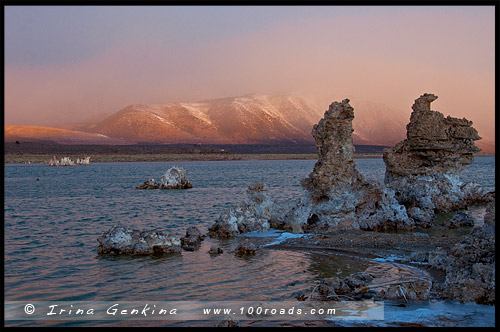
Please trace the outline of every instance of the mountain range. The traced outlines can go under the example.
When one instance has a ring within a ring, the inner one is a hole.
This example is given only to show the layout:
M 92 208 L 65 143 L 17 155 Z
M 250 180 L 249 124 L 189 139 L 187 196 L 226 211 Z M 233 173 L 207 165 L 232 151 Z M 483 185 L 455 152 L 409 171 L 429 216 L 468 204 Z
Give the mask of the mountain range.
M 123 141 L 100 134 L 71 130 L 50 127 L 30 126 L 4 125 L 4 138 L 5 142 L 23 141 L 36 142 L 51 142 L 63 144 L 123 144 Z
M 92 123 L 69 124 L 62 128 L 27 126 L 5 126 L 5 141 L 25 140 L 23 141 L 50 141 L 65 144 L 134 144 L 138 143 L 167 144 L 189 143 L 218 144 L 258 144 L 314 142 L 311 132 L 312 128 L 322 117 L 325 110 L 318 110 L 300 98 L 288 95 L 274 95 L 251 94 L 242 96 L 213 99 L 190 103 L 144 104 L 136 104 L 130 105 L 103 119 Z M 358 100 L 350 100 L 355 110 L 353 140 L 355 145 L 380 145 L 391 146 L 405 138 L 406 128 L 410 114 L 393 110 L 384 105 Z

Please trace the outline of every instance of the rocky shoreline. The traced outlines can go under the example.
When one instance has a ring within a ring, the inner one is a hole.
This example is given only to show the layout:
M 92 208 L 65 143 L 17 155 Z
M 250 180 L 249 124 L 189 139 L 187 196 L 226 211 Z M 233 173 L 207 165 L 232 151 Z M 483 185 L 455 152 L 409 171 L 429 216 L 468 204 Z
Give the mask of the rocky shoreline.
M 251 184 L 247 190 L 247 199 L 223 212 L 208 230 L 210 238 L 226 239 L 252 232 L 262 232 L 275 229 L 308 236 L 289 239 L 273 248 L 341 253 L 376 260 L 380 264 L 341 278 L 336 276 L 324 279 L 312 289 L 305 290 L 295 297 L 301 301 L 314 299 L 339 301 L 369 299 L 402 301 L 406 304 L 439 299 L 490 305 L 495 305 L 495 193 L 486 191 L 474 182 L 463 183 L 459 175 L 465 167 L 473 162 L 475 153 L 479 151 L 473 142 L 480 139 L 471 121 L 444 116 L 430 108 L 430 103 L 438 97 L 427 93 L 416 99 L 407 129 L 407 139 L 384 151 L 386 170 L 384 183 L 366 180 L 358 171 L 353 160 L 354 148 L 352 139 L 354 112 L 347 99 L 332 103 L 312 132 L 318 151 L 318 160 L 309 176 L 300 182 L 304 193 L 292 201 L 280 202 L 270 197 L 267 186 L 262 183 Z M 118 248 L 134 248 L 133 254 L 147 242 L 146 253 L 179 251 L 177 239 L 163 238 L 149 232 L 132 231 L 125 229 L 120 233 L 132 233 Z M 99 253 L 111 252 L 121 254 L 114 241 L 117 228 L 99 238 Z M 433 233 L 436 229 L 436 214 L 453 213 L 440 227 L 466 230 L 461 236 Z M 194 250 L 197 242 L 203 241 L 204 234 L 189 228 L 183 241 L 183 250 Z M 238 255 L 253 255 L 259 249 L 246 239 L 237 249 Z M 483 220 L 474 220 L 467 208 L 480 205 L 486 206 Z M 155 188 L 155 182 L 151 180 L 138 189 Z
M 397 266 L 413 267 L 415 272 L 419 271 L 427 276 L 423 279 L 429 283 L 423 285 L 427 292 L 421 292 L 420 297 L 410 297 L 403 293 L 387 295 L 387 287 L 379 287 L 378 299 L 403 301 L 449 300 L 459 302 L 475 302 L 479 304 L 495 305 L 494 249 L 495 243 L 494 222 L 495 218 L 494 201 L 488 205 L 484 225 L 473 227 L 469 234 L 458 236 L 446 236 L 415 232 L 400 233 L 368 232 L 360 230 L 348 230 L 336 233 L 322 234 L 313 234 L 306 238 L 290 238 L 281 243 L 268 246 L 274 249 L 295 250 L 309 252 L 319 252 L 327 255 L 342 254 L 379 261 L 392 266 L 389 275 L 382 275 L 367 271 L 348 276 L 347 280 L 354 278 L 365 278 L 371 274 L 371 278 L 359 281 L 356 288 L 365 287 L 379 283 L 383 278 L 387 279 L 400 277 L 400 282 L 392 285 L 404 286 L 408 282 L 401 271 L 396 271 Z M 334 277 L 321 280 L 320 285 L 330 285 L 333 289 L 324 286 L 318 290 L 308 289 L 303 291 L 302 299 L 307 301 L 307 296 L 315 295 L 316 299 L 329 300 L 328 296 L 332 294 L 343 295 L 342 291 L 335 287 L 345 283 L 345 279 Z M 367 296 L 348 288 L 344 290 L 350 299 L 377 298 L 377 292 L 372 292 Z M 341 300 L 337 297 L 332 300 Z

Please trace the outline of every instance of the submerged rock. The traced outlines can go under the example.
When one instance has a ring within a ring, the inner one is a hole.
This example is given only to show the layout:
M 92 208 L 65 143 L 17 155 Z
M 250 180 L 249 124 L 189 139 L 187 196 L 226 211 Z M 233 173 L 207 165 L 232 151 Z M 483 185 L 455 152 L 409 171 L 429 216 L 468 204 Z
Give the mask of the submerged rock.
M 251 255 L 255 254 L 257 250 L 257 246 L 249 241 L 250 240 L 246 239 L 240 243 L 239 244 L 237 249 L 237 254 L 240 255 Z
M 186 170 L 178 166 L 174 166 L 166 171 L 166 173 L 161 177 L 160 182 L 155 182 L 154 179 L 150 178 L 141 185 L 136 187 L 136 189 L 188 189 L 193 187 L 191 182 L 187 179 L 186 174 Z
M 208 253 L 213 254 L 219 254 L 223 253 L 223 249 L 214 245 L 211 245 L 210 249 L 209 249 Z
M 377 270 L 373 268 L 369 268 L 363 272 L 357 272 L 343 278 L 335 277 L 323 279 L 315 288 L 312 293 L 311 297 L 326 301 L 332 300 L 336 301 L 353 300 L 358 300 L 370 298 L 381 300 L 401 300 L 406 302 L 411 301 L 428 301 L 430 297 L 430 292 L 432 285 L 431 277 L 422 272 L 417 273 L 412 272 L 413 275 L 406 275 L 410 269 L 404 267 L 385 263 L 381 269 Z
M 159 189 L 159 184 L 158 184 L 153 180 L 155 179 L 149 178 L 148 180 L 144 182 L 141 186 L 137 186 L 136 189 Z
M 186 234 L 185 236 L 180 238 L 181 243 L 181 247 L 185 250 L 191 251 L 195 250 L 204 239 L 205 237 L 198 228 L 194 226 L 191 226 L 186 229 Z
M 446 274 L 446 278 L 442 288 L 445 296 L 452 300 L 462 302 L 475 302 L 479 304 L 484 304 L 495 305 L 495 228 L 494 224 L 495 218 L 495 202 L 490 202 L 487 208 L 483 226 L 476 228 L 448 251 L 438 250 L 430 253 L 429 258 L 429 264 L 434 267 L 443 270 Z
M 446 212 L 464 208 L 470 203 L 489 201 L 488 193 L 481 188 L 478 183 L 463 183 L 458 175 L 465 167 L 473 162 L 475 153 L 481 150 L 475 146 L 474 141 L 481 139 L 469 120 L 450 117 L 445 117 L 439 112 L 430 110 L 430 103 L 438 98 L 431 94 L 425 94 L 416 99 L 412 107 L 413 111 L 410 118 L 410 122 L 407 126 L 407 139 L 396 144 L 393 148 L 384 150 L 383 158 L 386 165 L 385 184 L 395 192 L 396 199 L 407 208 L 409 217 L 413 218 L 419 226 L 429 226 L 436 212 Z
M 142 255 L 159 254 L 176 253 L 181 251 L 181 241 L 175 236 L 158 231 L 151 230 L 145 231 L 133 230 L 127 227 L 113 226 L 110 230 L 106 232 L 101 236 L 97 238 L 98 243 L 98 254 L 127 255 Z

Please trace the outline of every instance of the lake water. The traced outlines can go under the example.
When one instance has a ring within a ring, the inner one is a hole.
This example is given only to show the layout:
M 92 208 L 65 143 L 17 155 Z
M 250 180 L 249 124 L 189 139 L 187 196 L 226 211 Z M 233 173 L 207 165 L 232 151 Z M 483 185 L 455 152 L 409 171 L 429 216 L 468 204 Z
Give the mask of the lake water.
M 239 161 L 177 162 L 94 163 L 89 166 L 65 167 L 49 167 L 45 165 L 8 164 L 4 166 L 5 301 L 126 301 L 237 300 L 256 300 L 269 301 L 293 299 L 298 292 L 313 286 L 321 279 L 335 275 L 346 275 L 376 262 L 364 262 L 354 258 L 274 249 L 261 250 L 254 256 L 245 258 L 234 255 L 233 251 L 239 239 L 222 241 L 206 238 L 199 250 L 161 257 L 106 257 L 97 255 L 97 237 L 117 224 L 141 230 L 156 229 L 182 236 L 189 225 L 197 226 L 205 233 L 222 211 L 246 199 L 246 189 L 251 183 L 264 182 L 275 199 L 292 199 L 302 192 L 299 181 L 311 173 L 315 160 L 288 160 L 284 161 Z M 194 187 L 188 190 L 136 190 L 135 186 L 139 185 L 149 177 L 159 179 L 166 170 L 175 165 L 184 167 Z M 495 190 L 494 157 L 480 157 L 462 173 L 463 180 L 479 182 L 486 189 Z M 383 181 L 385 166 L 382 159 L 356 159 L 356 165 L 366 178 Z M 223 254 L 215 256 L 206 253 L 213 243 L 225 249 Z M 273 238 L 256 238 L 261 244 L 270 243 Z

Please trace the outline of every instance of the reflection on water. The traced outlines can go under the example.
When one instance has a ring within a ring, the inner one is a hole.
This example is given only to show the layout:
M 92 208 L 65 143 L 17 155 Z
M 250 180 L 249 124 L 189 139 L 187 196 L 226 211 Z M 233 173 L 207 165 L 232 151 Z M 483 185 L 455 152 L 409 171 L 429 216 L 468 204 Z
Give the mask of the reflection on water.
M 325 278 L 338 277 L 342 278 L 356 272 L 360 272 L 365 270 L 369 264 L 369 260 L 345 254 L 334 254 L 330 253 L 314 253 L 310 254 L 311 263 L 309 267 L 311 272 L 315 275 L 317 280 L 320 280 Z

